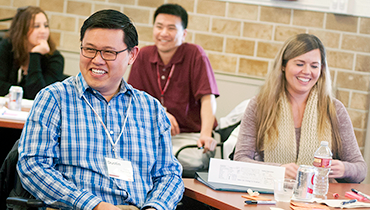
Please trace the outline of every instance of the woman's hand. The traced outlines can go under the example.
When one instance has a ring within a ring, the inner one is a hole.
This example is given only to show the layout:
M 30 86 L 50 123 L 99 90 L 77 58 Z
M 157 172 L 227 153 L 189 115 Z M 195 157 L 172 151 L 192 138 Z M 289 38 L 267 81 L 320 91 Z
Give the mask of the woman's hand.
M 344 176 L 345 168 L 345 167 L 342 161 L 338 160 L 332 160 L 331 165 L 331 169 L 329 174 L 329 178 L 342 178 Z
M 285 167 L 285 178 L 292 179 L 296 179 L 297 172 L 299 167 L 297 164 L 293 163 L 291 163 L 287 164 L 281 165 L 281 167 Z
M 50 52 L 50 48 L 48 44 L 47 40 L 41 40 L 40 43 L 31 49 L 31 52 L 35 52 L 39 53 L 43 55 Z

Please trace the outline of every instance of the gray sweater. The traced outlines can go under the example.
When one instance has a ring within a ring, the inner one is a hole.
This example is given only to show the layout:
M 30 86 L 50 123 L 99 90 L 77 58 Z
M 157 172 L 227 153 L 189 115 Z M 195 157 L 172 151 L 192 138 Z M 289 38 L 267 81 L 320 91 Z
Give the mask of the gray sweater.
M 339 100 L 335 99 L 334 102 L 336 109 L 340 135 L 342 142 L 342 154 L 339 159 L 343 162 L 345 169 L 344 176 L 339 179 L 335 179 L 339 182 L 345 182 L 358 183 L 363 181 L 366 176 L 367 166 L 359 149 L 350 118 L 343 104 Z M 257 133 L 256 122 L 257 97 L 253 97 L 248 105 L 241 122 L 241 125 L 235 151 L 234 160 L 280 166 L 282 164 L 276 163 L 270 163 L 264 162 L 263 152 L 260 156 L 256 149 L 256 135 Z M 297 152 L 299 147 L 301 129 L 296 127 Z

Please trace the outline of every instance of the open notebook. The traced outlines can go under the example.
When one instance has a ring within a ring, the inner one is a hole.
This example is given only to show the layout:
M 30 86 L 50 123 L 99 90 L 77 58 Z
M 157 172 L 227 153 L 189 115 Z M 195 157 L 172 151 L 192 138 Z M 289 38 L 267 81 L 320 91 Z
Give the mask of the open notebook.
M 253 191 L 257 191 L 262 194 L 273 194 L 273 190 L 270 189 L 266 189 L 251 187 L 236 185 L 225 184 L 212 182 L 208 182 L 208 172 L 196 172 L 195 176 L 195 180 L 196 179 L 207 186 L 214 190 L 224 191 L 243 192 L 247 192 L 248 189 L 252 189 Z

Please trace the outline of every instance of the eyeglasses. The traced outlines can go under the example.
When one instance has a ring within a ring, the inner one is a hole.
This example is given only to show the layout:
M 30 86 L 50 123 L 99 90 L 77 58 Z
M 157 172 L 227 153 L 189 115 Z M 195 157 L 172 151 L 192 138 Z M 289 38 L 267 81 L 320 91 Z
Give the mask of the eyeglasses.
M 101 57 L 105 60 L 108 61 L 114 61 L 119 53 L 121 53 L 129 49 L 127 47 L 126 49 L 119 51 L 101 50 L 99 50 L 87 47 L 82 47 L 81 45 L 81 52 L 84 57 L 92 59 L 96 57 L 98 51 L 99 52 L 100 52 Z

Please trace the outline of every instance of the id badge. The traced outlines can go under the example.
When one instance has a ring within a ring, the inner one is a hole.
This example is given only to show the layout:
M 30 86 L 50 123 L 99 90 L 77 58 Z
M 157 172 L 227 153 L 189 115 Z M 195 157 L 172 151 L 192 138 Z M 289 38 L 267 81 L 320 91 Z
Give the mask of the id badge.
M 130 161 L 126 161 L 112 158 L 105 158 L 107 168 L 109 177 L 123 180 L 128 181 L 134 181 L 133 178 L 133 170 L 132 165 Z

